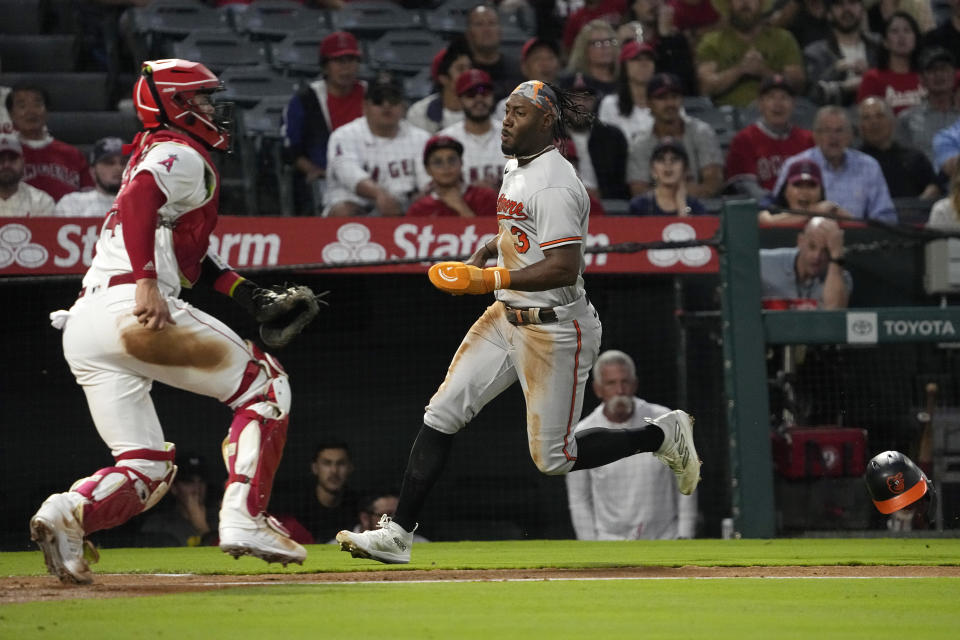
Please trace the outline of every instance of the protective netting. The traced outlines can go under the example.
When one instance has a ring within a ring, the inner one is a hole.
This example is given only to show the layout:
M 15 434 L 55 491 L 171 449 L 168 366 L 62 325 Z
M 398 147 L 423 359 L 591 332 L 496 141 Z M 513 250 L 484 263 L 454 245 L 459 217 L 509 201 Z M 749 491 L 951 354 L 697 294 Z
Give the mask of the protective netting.
M 263 286 L 296 280 L 319 291 L 330 289 L 331 307 L 291 346 L 276 354 L 290 373 L 294 394 L 290 433 L 270 509 L 295 515 L 310 501 L 315 481 L 310 465 L 317 442 L 339 438 L 349 443 L 356 468 L 349 484 L 360 494 L 396 490 L 425 405 L 441 380 L 461 338 L 490 300 L 467 296 L 452 298 L 433 289 L 422 274 L 355 274 L 270 270 L 253 276 Z M 638 366 L 639 395 L 652 402 L 686 409 L 696 417 L 697 444 L 705 463 L 699 492 L 699 536 L 719 536 L 721 519 L 730 513 L 730 484 L 717 275 L 591 274 L 588 268 L 585 286 L 605 325 L 601 350 L 616 348 L 631 354 Z M 0 395 L 5 412 L 1 494 L 7 515 L 0 529 L 0 545 L 9 549 L 30 549 L 26 522 L 43 498 L 111 461 L 89 418 L 84 398 L 62 358 L 59 333 L 48 326 L 47 313 L 71 305 L 79 286 L 78 278 L 6 279 L 0 289 L 7 340 L 7 369 Z M 786 410 L 798 423 L 854 426 L 868 430 L 866 457 L 891 447 L 910 452 L 926 382 L 934 379 L 942 389 L 937 402 L 948 416 L 960 403 L 956 350 L 935 343 L 871 347 L 807 346 L 801 362 L 794 357 L 792 370 L 785 372 L 779 347 L 770 349 L 771 434 L 784 424 Z M 530 460 L 526 444 L 525 413 L 518 385 L 496 398 L 457 438 L 450 463 L 427 503 L 419 533 L 434 540 L 573 537 L 563 478 L 540 475 Z M 922 240 L 871 228 L 847 230 L 848 246 L 863 246 L 847 259 L 855 284 L 850 306 L 938 304 L 922 290 Z M 790 480 L 791 494 L 778 478 L 779 531 L 881 529 L 886 523 L 862 507 L 867 496 L 858 477 Z M 155 384 L 153 395 L 168 440 L 205 458 L 210 478 L 209 504 L 215 505 L 225 476 L 218 453 L 231 413 L 215 401 Z M 214 293 L 197 290 L 183 297 L 225 321 L 244 336 L 255 336 L 255 326 L 234 303 Z M 136 520 L 99 538 L 101 544 L 143 544 Z M 762 246 L 789 246 L 796 243 L 796 228 L 763 231 Z M 852 510 L 823 512 L 824 495 L 847 495 Z M 631 243 L 612 249 L 635 251 L 670 245 Z M 802 505 L 802 521 L 782 512 L 784 504 Z M 785 406 L 783 382 L 791 383 L 794 406 Z M 588 387 L 584 415 L 598 404 Z M 949 495 L 945 499 L 949 515 L 955 512 Z

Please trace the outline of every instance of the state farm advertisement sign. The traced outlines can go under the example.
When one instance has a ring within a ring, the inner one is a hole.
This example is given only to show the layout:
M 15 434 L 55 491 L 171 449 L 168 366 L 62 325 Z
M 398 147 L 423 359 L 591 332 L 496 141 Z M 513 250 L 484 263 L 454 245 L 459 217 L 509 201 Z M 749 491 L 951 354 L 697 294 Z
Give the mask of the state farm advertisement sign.
M 497 230 L 494 219 L 418 218 L 350 218 L 242 217 L 222 216 L 211 241 L 219 256 L 239 270 L 293 267 L 312 269 L 336 267 L 330 272 L 424 272 L 431 262 L 473 253 L 479 245 L 494 236 Z M 97 218 L 0 218 L 0 275 L 82 274 L 90 264 L 102 220 Z M 679 218 L 598 217 L 591 220 L 587 247 L 600 249 L 627 242 L 684 241 L 711 238 L 720 223 L 717 217 Z M 596 253 L 587 255 L 587 273 L 643 273 L 716 272 L 718 267 L 716 251 L 708 246 L 623 253 Z M 423 258 L 423 262 L 366 266 L 361 264 Z

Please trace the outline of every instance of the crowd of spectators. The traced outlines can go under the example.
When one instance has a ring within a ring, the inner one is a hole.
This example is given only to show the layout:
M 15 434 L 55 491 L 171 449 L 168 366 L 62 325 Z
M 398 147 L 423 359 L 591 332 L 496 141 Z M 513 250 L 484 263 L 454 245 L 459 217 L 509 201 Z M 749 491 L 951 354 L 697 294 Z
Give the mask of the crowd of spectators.
M 504 0 L 495 4 L 478 4 L 466 13 L 463 33 L 447 35 L 429 70 L 435 91 L 412 102 L 400 77 L 375 68 L 357 34 L 337 30 L 324 38 L 318 49 L 319 77 L 303 79 L 282 115 L 283 161 L 291 167 L 296 213 L 319 215 L 486 215 L 487 189 L 498 190 L 505 161 L 498 144 L 505 97 L 519 82 L 533 78 L 577 91 L 579 102 L 598 116 L 592 126 L 572 124 L 561 148 L 578 169 L 599 214 L 605 201 L 619 201 L 619 211 L 639 215 L 689 215 L 716 210 L 710 206 L 723 196 L 747 194 L 768 207 L 784 203 L 785 182 L 793 162 L 810 161 L 819 167 L 824 198 L 851 217 L 896 222 L 895 199 L 912 198 L 932 203 L 947 193 L 960 150 L 960 103 L 957 68 L 960 45 L 960 0 L 938 22 L 928 0 L 633 0 L 580 0 L 531 3 L 527 0 Z M 91 192 L 83 215 L 95 215 L 113 192 L 104 180 L 102 145 L 88 155 L 58 140 L 45 124 L 49 100 L 41 88 L 25 85 L 6 89 L 0 127 L 19 136 L 20 152 L 7 143 L 6 183 L 13 179 L 16 156 L 22 159 L 20 182 L 45 192 L 54 200 L 56 215 L 76 215 L 77 206 L 56 204 L 72 192 Z M 505 44 L 503 17 L 523 4 L 538 20 L 527 43 L 516 47 Z M 2 212 L 16 210 L 10 199 L 27 197 L 9 185 L 0 194 Z M 116 51 L 90 51 L 106 67 L 118 65 Z M 425 144 L 436 134 L 460 143 L 433 145 L 433 169 Z M 337 12 L 343 3 L 306 1 L 305 5 Z M 459 164 L 461 175 L 454 181 L 439 163 Z M 765 221 L 799 222 L 798 216 L 768 214 Z M 674 164 L 684 171 L 680 184 L 662 185 L 672 179 Z M 33 196 L 28 215 L 49 210 Z M 427 10 L 436 4 L 406 2 L 408 10 Z M 717 113 L 736 125 L 725 131 L 717 126 Z M 122 165 L 122 155 L 112 153 L 107 161 Z

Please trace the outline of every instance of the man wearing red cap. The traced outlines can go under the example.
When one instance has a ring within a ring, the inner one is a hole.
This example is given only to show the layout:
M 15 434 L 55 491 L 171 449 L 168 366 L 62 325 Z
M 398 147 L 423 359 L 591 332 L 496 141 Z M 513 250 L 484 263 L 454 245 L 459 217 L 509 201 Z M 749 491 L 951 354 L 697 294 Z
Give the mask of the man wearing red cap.
M 558 44 L 554 41 L 538 37 L 527 39 L 522 48 L 520 55 L 520 69 L 525 80 L 536 80 L 547 83 L 554 83 L 560 70 L 560 49 Z M 508 97 L 504 97 L 495 105 L 493 117 L 495 121 L 501 122 L 505 113 L 505 105 Z
M 462 40 L 456 40 L 436 54 L 431 65 L 431 75 L 436 91 L 411 105 L 406 114 L 407 121 L 431 134 L 462 120 L 464 116 L 456 88 L 456 83 L 460 75 L 473 66 L 466 45 Z
M 361 55 L 357 39 L 349 32 L 339 31 L 329 34 L 320 44 L 319 55 L 324 77 L 316 80 L 301 88 L 291 99 L 284 113 L 285 158 L 297 171 L 294 187 L 298 210 L 311 214 L 319 204 L 319 197 L 313 197 L 314 185 L 319 185 L 326 176 L 327 162 L 327 145 L 330 134 L 339 127 L 363 115 L 364 82 L 356 79 Z
M 494 107 L 493 84 L 489 74 L 477 69 L 470 69 L 459 76 L 456 85 L 456 90 L 461 103 L 464 115 L 464 120 L 442 130 L 439 134 L 454 138 L 463 145 L 463 167 L 467 184 L 479 184 L 489 187 L 498 187 L 502 179 L 503 169 L 506 161 L 500 143 L 501 124 L 492 120 L 491 116 Z
M 811 132 L 796 126 L 792 123 L 795 95 L 793 88 L 780 74 L 764 79 L 757 102 L 761 118 L 738 132 L 732 140 L 727 154 L 725 170 L 727 183 L 735 186 L 737 190 L 758 198 L 766 195 L 774 186 L 780 169 L 786 159 L 814 145 Z

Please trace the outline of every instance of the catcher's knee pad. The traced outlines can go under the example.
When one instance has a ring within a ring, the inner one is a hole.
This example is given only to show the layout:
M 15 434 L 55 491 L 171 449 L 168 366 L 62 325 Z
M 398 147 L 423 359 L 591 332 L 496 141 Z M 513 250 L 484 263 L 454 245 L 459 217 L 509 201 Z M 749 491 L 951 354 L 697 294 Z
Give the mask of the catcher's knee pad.
M 277 359 L 264 351 L 250 341 L 245 341 L 251 358 L 248 362 L 239 387 L 224 403 L 237 411 L 257 400 L 265 399 L 276 404 L 283 414 L 289 413 L 292 398 L 287 374 Z
M 258 395 L 235 409 L 234 417 L 223 445 L 224 460 L 229 472 L 229 477 L 224 496 L 221 520 L 244 513 L 252 518 L 264 512 L 269 501 L 273 480 L 281 458 L 287 432 L 290 405 L 292 397 L 287 376 L 277 361 L 271 356 L 260 351 L 255 345 L 251 345 L 259 366 L 269 376 Z
M 100 469 L 90 476 L 77 481 L 70 489 L 86 498 L 83 505 L 78 511 L 84 531 L 88 533 L 117 526 L 155 505 L 166 493 L 173 481 L 178 467 L 174 466 L 175 450 L 171 443 L 167 443 L 163 451 L 141 449 L 126 452 L 116 457 L 117 465 Z

